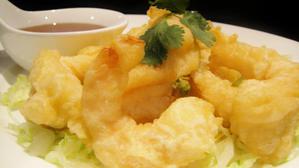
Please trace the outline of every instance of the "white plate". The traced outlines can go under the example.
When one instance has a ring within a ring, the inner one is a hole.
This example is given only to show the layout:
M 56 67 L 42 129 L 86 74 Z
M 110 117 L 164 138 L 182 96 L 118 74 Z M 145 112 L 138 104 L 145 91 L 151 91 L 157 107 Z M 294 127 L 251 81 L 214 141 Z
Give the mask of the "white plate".
M 7 124 L 10 120 L 6 108 L 0 106 L 0 167 L 3 168 L 54 168 L 56 167 L 38 158 L 30 156 L 24 152 L 21 147 L 16 144 L 15 138 L 8 133 L 6 129 Z M 232 34 L 235 33 L 239 35 L 239 39 L 244 42 L 257 46 L 265 45 L 270 48 L 274 48 L 282 54 L 288 56 L 294 60 L 299 61 L 299 43 L 295 41 L 291 40 L 278 36 L 263 32 L 253 30 L 241 27 L 224 24 L 216 23 L 215 25 L 221 26 L 223 31 L 228 34 Z M 4 91 L 8 88 L 10 84 L 14 82 L 16 75 L 23 71 L 10 59 L 4 55 L 4 51 L 0 51 L 0 92 Z M 147 17 L 144 15 L 128 15 L 129 25 L 126 31 L 133 27 L 135 27 L 143 24 L 147 21 Z M 279 166 L 279 168 L 292 168 L 299 167 L 299 157 L 283 165 Z M 22 120 L 22 117 L 18 116 L 18 118 Z M 1 50 L 1 44 L 0 49 Z

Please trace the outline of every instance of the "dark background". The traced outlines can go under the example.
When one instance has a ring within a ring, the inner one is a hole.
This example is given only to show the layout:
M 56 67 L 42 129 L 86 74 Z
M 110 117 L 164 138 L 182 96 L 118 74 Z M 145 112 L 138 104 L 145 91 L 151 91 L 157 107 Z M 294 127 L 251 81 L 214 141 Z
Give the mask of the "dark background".
M 208 19 L 214 21 L 237 25 L 260 30 L 279 35 L 299 41 L 299 28 L 298 24 L 299 20 L 299 5 L 297 5 L 295 1 L 288 0 L 270 1 L 266 1 L 242 0 L 236 1 L 224 0 L 220 1 L 212 0 L 192 0 L 189 9 L 198 11 Z M 129 14 L 145 14 L 146 11 L 149 5 L 147 0 L 74 0 L 41 0 L 37 1 L 33 0 L 9 0 L 19 7 L 26 10 L 40 10 L 61 8 L 74 7 L 95 7 L 113 9 Z

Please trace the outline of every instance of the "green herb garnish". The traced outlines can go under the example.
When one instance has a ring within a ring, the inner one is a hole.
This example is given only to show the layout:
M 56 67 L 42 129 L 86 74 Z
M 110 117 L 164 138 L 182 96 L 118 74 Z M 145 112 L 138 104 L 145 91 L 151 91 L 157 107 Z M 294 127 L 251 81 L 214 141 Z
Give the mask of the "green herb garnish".
M 192 32 L 195 37 L 201 41 L 206 45 L 209 47 L 210 47 L 214 44 L 215 40 L 215 39 L 214 35 L 210 32 L 207 30 L 210 30 L 210 27 L 208 23 L 204 17 L 199 13 L 195 11 L 186 11 L 181 19 L 181 23 L 187 26 Z
M 174 13 L 184 13 L 189 4 L 189 0 L 157 0 L 153 1 L 151 0 L 150 3 L 153 6 L 157 6 L 157 7 L 162 9 L 166 9 Z
M 143 61 L 142 59 L 142 63 L 155 66 L 161 64 L 167 57 L 167 52 L 169 49 L 178 48 L 182 45 L 183 38 L 183 34 L 184 32 L 182 28 L 177 25 L 171 25 L 173 26 L 168 25 L 165 19 L 163 19 L 163 20 L 153 27 L 147 30 L 145 34 L 140 37 L 141 39 L 145 41 L 145 55 Z
M 165 16 L 154 26 L 146 31 L 145 34 L 140 37 L 145 43 L 145 55 L 142 63 L 154 66 L 160 65 L 167 58 L 168 50 L 181 47 L 183 40 L 183 35 L 184 31 L 183 28 L 176 25 L 167 25 L 166 18 L 170 16 L 174 16 L 180 19 L 180 22 L 186 26 L 191 30 L 194 37 L 199 40 L 203 42 L 206 46 L 211 47 L 215 41 L 214 35 L 210 31 L 209 33 L 210 28 L 208 23 L 202 15 L 197 12 L 193 11 L 187 11 L 186 9 L 189 4 L 189 0 L 155 0 L 150 2 L 150 4 L 157 7 L 161 9 L 166 9 L 174 13 L 172 13 Z
M 189 77 L 187 76 L 183 76 L 179 78 L 178 78 L 173 85 L 173 87 L 177 92 L 178 90 L 178 92 L 180 96 L 184 96 L 188 95 L 191 89 L 191 86 L 189 82 Z

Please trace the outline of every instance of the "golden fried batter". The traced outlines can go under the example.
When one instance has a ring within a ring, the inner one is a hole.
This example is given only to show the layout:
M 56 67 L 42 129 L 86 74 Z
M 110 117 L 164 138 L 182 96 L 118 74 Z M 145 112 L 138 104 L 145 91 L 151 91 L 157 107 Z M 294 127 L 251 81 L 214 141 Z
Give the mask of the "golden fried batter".
M 130 70 L 139 64 L 143 56 L 144 46 L 143 42 L 136 39 L 132 41 L 132 37 L 125 36 L 118 39 L 109 47 L 104 48 L 87 73 L 84 82 L 83 101 L 83 117 L 87 128 L 92 138 L 92 145 L 98 159 L 106 166 L 114 168 L 130 168 L 135 167 L 150 168 L 154 167 L 158 168 L 186 166 L 190 163 L 200 159 L 213 150 L 215 143 L 215 137 L 218 131 L 220 120 L 213 116 L 213 106 L 203 100 L 193 97 L 177 99 L 159 118 L 153 121 L 153 123 L 137 124 L 136 121 L 123 111 L 122 104 L 124 101 L 125 90 L 128 84 Z M 124 52 L 129 50 L 131 52 Z
M 139 64 L 130 70 L 129 75 L 129 80 L 125 92 L 123 107 L 124 111 L 132 116 L 138 123 L 142 122 L 151 121 L 155 119 L 173 102 L 175 98 L 172 94 L 172 86 L 176 79 L 184 75 L 188 75 L 197 70 L 201 63 L 205 63 L 210 54 L 210 49 L 198 44 L 195 40 L 190 30 L 186 26 L 181 23 L 179 18 L 171 16 L 167 19 L 168 25 L 177 25 L 183 28 L 184 32 L 183 36 L 184 40 L 180 48 L 169 50 L 168 57 L 163 64 L 158 67 L 155 67 L 143 64 Z M 155 24 L 161 17 L 170 13 L 167 10 L 159 9 L 155 7 L 151 7 L 148 12 L 148 16 L 150 17 L 149 23 L 142 27 L 133 29 L 128 35 L 138 38 L 149 28 Z M 130 52 L 129 50 L 125 52 Z
M 292 147 L 293 142 L 294 132 L 298 122 L 299 112 L 299 64 L 292 62 L 281 56 L 273 50 L 262 47 L 262 48 L 253 47 L 249 45 L 237 42 L 235 37 L 226 37 L 217 29 L 214 31 L 217 36 L 217 42 L 215 46 L 212 50 L 211 61 L 212 71 L 216 67 L 226 67 L 242 74 L 243 78 L 238 85 L 232 86 L 232 82 L 220 78 L 210 71 L 201 69 L 193 75 L 195 83 L 199 90 L 202 97 L 210 102 L 215 106 L 217 114 L 222 117 L 230 124 L 231 132 L 237 135 L 250 151 L 262 157 L 263 161 L 276 163 L 287 157 Z
M 82 86 L 79 79 L 68 69 L 60 62 L 60 56 L 58 52 L 49 50 L 50 51 L 43 51 L 41 54 L 34 62 L 29 78 L 33 88 L 33 94 L 27 101 L 21 109 L 22 114 L 28 119 L 38 124 L 50 126 L 56 128 L 63 128 L 67 125 L 68 121 L 72 118 L 77 118 L 81 112 L 81 104 Z
M 33 93 L 31 96 L 20 110 L 23 115 L 29 120 L 38 124 L 49 126 L 55 128 L 64 128 L 67 126 L 72 132 L 76 133 L 79 137 L 84 138 L 86 137 L 84 129 L 81 123 L 81 108 L 82 86 L 82 81 L 88 67 L 98 54 L 102 47 L 93 46 L 87 47 L 79 51 L 78 56 L 70 57 L 61 57 L 57 51 L 49 50 L 41 52 L 40 56 L 34 61 L 32 69 L 31 68 L 29 79 L 32 85 Z

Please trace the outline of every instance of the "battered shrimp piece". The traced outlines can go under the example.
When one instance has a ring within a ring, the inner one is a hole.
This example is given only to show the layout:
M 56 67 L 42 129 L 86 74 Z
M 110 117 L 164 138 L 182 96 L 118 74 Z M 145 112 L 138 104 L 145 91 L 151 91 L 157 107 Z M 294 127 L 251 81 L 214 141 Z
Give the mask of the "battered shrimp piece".
M 141 123 L 150 122 L 159 117 L 162 112 L 166 110 L 166 109 L 175 99 L 175 98 L 172 94 L 173 90 L 172 85 L 171 83 L 168 83 L 164 84 L 160 84 L 148 86 L 144 86 L 137 89 L 135 89 L 129 92 L 125 92 L 123 101 L 123 105 L 122 108 L 125 113 L 131 115 L 129 116 L 133 117 L 136 122 Z
M 51 50 L 47 50 L 42 52 L 38 58 L 34 62 L 29 77 L 29 79 L 32 85 L 33 91 L 32 95 L 20 110 L 23 115 L 29 120 L 35 123 L 49 126 L 55 128 L 64 128 L 68 124 L 69 120 L 74 119 L 79 117 L 81 108 L 81 104 L 82 86 L 79 79 L 67 68 L 60 62 L 61 55 L 56 51 Z
M 130 36 L 123 36 L 116 40 L 111 46 L 104 48 L 91 67 L 88 71 L 85 78 L 82 101 L 84 122 L 92 139 L 92 147 L 97 157 L 105 166 L 115 168 L 160 168 L 185 166 L 194 161 L 201 159 L 207 153 L 211 153 L 215 144 L 215 137 L 217 134 L 220 120 L 213 116 L 213 106 L 203 100 L 193 97 L 177 99 L 160 117 L 151 123 L 137 124 L 136 121 L 123 111 L 122 104 L 123 103 L 125 90 L 128 84 L 130 70 L 139 64 L 144 54 L 144 42 Z
M 143 64 L 139 64 L 129 71 L 129 79 L 125 92 L 123 107 L 124 111 L 129 114 L 139 123 L 151 121 L 159 117 L 162 112 L 166 110 L 169 105 L 173 102 L 175 98 L 172 94 L 173 91 L 172 86 L 175 81 L 181 76 L 188 75 L 197 70 L 199 66 L 205 58 L 209 56 L 208 48 L 198 45 L 195 41 L 191 31 L 186 26 L 181 23 L 179 18 L 172 16 L 167 18 L 168 25 L 177 25 L 184 29 L 183 39 L 184 38 L 181 48 L 173 49 L 169 51 L 167 59 L 162 65 L 155 67 Z M 148 11 L 148 15 L 150 18 L 149 23 L 142 27 L 135 29 L 128 34 L 137 38 L 138 38 L 149 28 L 155 24 L 161 17 L 170 13 L 169 11 L 163 9 L 159 9 L 155 7 L 151 7 Z
M 184 25 L 180 22 L 180 18 L 174 16 L 170 16 L 166 18 L 169 25 L 176 25 L 180 27 L 184 30 L 183 38 L 183 42 L 181 48 L 173 49 L 169 51 L 167 60 L 160 66 L 155 68 L 151 66 L 140 64 L 133 68 L 129 73 L 129 82 L 128 86 L 127 91 L 144 86 L 165 83 L 171 83 L 180 77 L 184 75 L 188 75 L 197 69 L 200 63 L 204 57 L 202 52 L 209 49 L 196 43 L 191 31 Z M 153 26 L 164 16 L 171 12 L 164 9 L 159 9 L 155 7 L 150 7 L 147 14 L 150 18 L 149 23 L 142 27 L 136 28 L 129 32 L 128 35 L 138 38 L 145 33 L 145 31 Z
M 92 62 L 96 57 L 98 55 L 102 48 L 102 46 L 88 46 L 90 47 L 86 47 L 80 50 L 76 56 L 67 56 L 61 57 L 61 61 L 67 68 L 71 69 L 72 72 L 82 81 L 83 81 L 85 74 L 88 68 Z
M 299 110 L 299 64 L 292 62 L 270 49 L 253 47 L 249 45 L 237 42 L 235 37 L 227 37 L 222 34 L 216 29 L 217 41 L 216 46 L 212 49 L 211 62 L 212 66 L 222 66 L 240 72 L 244 78 L 239 85 L 232 86 L 232 82 L 222 79 L 209 70 L 199 70 L 193 75 L 194 83 L 200 91 L 201 96 L 210 102 L 215 106 L 217 115 L 223 117 L 225 121 L 230 124 L 230 130 L 239 137 L 239 138 L 251 152 L 261 157 L 263 162 L 277 163 L 287 157 L 293 145 L 294 131 L 298 124 Z

